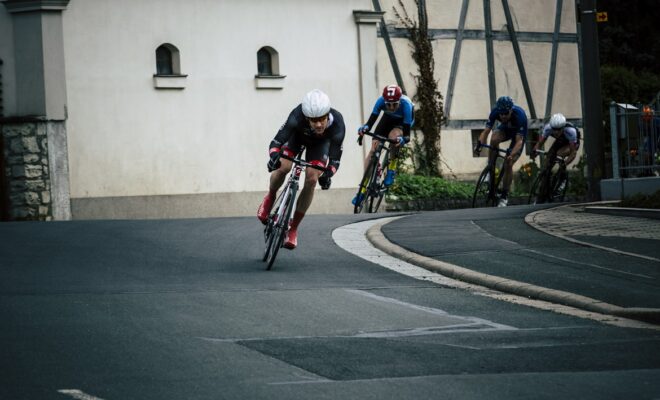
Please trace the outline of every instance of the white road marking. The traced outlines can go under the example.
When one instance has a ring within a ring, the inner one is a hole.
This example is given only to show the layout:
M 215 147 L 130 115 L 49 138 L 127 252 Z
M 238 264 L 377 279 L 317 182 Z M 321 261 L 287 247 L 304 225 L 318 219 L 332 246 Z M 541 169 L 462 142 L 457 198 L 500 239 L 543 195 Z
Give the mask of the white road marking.
M 67 395 L 75 399 L 80 400 L 103 400 L 103 399 L 87 394 L 77 389 L 61 389 L 57 391 L 62 394 Z
M 366 237 L 366 231 L 374 225 L 384 222 L 386 223 L 402 217 L 398 216 L 364 221 L 340 227 L 331 232 L 333 239 L 337 245 L 346 251 L 375 264 L 380 265 L 401 274 L 420 280 L 428 281 L 448 287 L 464 289 L 474 294 L 512 303 L 519 304 L 558 313 L 596 321 L 616 326 L 630 328 L 640 328 L 658 330 L 659 326 L 619 317 L 581 310 L 576 308 L 501 292 L 481 286 L 470 284 L 452 279 L 395 258 L 375 248 Z
M 541 255 L 542 256 L 560 260 L 566 262 L 578 265 L 582 265 L 598 269 L 601 269 L 619 274 L 628 275 L 654 280 L 656 279 L 650 276 L 623 271 L 601 266 L 596 264 L 579 262 L 565 258 L 552 255 L 542 252 L 536 250 L 528 249 L 522 249 L 525 251 Z

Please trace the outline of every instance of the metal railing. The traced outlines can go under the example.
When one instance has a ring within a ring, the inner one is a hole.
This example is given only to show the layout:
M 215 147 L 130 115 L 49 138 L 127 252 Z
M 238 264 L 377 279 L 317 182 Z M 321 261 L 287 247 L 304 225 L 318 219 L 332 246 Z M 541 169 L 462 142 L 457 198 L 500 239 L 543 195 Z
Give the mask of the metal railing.
M 632 105 L 612 102 L 610 106 L 610 116 L 612 159 L 612 175 L 614 179 L 656 176 L 660 176 L 660 111 L 657 104 L 647 105 Z

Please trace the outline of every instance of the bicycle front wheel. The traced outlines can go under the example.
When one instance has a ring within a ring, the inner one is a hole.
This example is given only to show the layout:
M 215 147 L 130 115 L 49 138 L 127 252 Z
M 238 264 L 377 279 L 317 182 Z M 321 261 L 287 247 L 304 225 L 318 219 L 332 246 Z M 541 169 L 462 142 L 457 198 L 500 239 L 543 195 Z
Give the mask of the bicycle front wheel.
M 490 172 L 490 170 L 487 166 L 482 172 L 478 178 L 477 182 L 473 196 L 472 203 L 472 207 L 474 208 L 492 206 L 494 205 L 493 199 L 491 198 L 490 191 L 491 184 L 490 179 L 492 179 Z
M 541 202 L 539 197 L 541 193 L 542 185 L 542 181 L 544 177 L 544 173 L 540 173 L 536 178 L 533 183 L 529 195 L 528 200 L 528 204 L 540 204 Z
M 371 175 L 374 168 L 372 163 L 370 163 L 362 178 L 360 185 L 358 186 L 358 190 L 355 197 L 354 209 L 354 213 L 358 214 L 364 210 L 367 205 L 367 198 L 369 185 L 371 184 Z
M 569 182 L 568 177 L 566 173 L 557 176 L 555 180 L 555 185 L 553 185 L 552 197 L 554 202 L 563 202 L 565 198 L 565 195 L 567 191 Z
M 387 167 L 389 164 L 389 157 L 387 153 L 383 159 L 382 163 L 380 163 L 381 168 L 377 168 L 377 170 L 373 177 L 372 182 L 372 193 L 371 200 L 369 206 L 369 212 L 373 213 L 377 212 L 388 188 L 384 184 L 384 179 L 387 172 Z
M 292 213 L 297 190 L 296 186 L 291 187 L 289 195 L 285 198 L 285 204 L 281 212 L 276 215 L 277 220 L 276 220 L 270 237 L 269 239 L 273 241 L 269 245 L 268 254 L 266 258 L 267 266 L 267 270 L 271 269 L 273 265 L 280 248 L 283 246 L 284 241 L 288 228 L 289 220 Z

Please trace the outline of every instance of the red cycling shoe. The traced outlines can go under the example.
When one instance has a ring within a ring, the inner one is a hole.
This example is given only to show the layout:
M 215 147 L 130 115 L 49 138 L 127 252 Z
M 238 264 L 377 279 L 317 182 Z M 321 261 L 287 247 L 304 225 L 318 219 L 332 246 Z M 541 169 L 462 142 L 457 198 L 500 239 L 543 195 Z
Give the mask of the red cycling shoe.
M 257 213 L 257 217 L 264 225 L 267 224 L 268 216 L 272 208 L 274 200 L 274 197 L 270 196 L 271 195 L 266 195 L 263 200 L 259 208 Z
M 290 229 L 288 232 L 284 242 L 283 247 L 291 250 L 296 248 L 297 246 L 297 229 Z

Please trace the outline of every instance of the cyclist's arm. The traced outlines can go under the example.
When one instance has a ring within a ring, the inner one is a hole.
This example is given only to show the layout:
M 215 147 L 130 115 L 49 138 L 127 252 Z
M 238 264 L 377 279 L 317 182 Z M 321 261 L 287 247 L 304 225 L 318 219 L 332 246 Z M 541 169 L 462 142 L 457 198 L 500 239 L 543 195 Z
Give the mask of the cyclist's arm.
M 569 144 L 569 148 L 570 152 L 565 161 L 565 165 L 569 165 L 576 157 L 577 153 L 577 146 L 575 142 L 570 142 Z
M 524 142 L 524 138 L 522 135 L 518 134 L 515 137 L 515 143 L 510 154 L 507 157 L 511 159 L 521 152 Z
M 363 127 L 367 127 L 366 131 L 370 130 L 374 125 L 377 119 L 379 114 L 374 114 L 372 113 L 367 121 L 363 126 Z
M 329 157 L 328 168 L 333 176 L 338 170 L 343 151 L 343 143 L 345 135 L 345 125 L 342 116 L 338 112 L 334 114 L 335 120 L 333 127 L 334 130 L 332 135 L 328 157 Z
M 486 140 L 491 131 L 492 128 L 487 126 L 481 133 L 479 137 L 479 145 L 483 145 L 486 144 Z
M 269 152 L 271 153 L 274 151 L 279 151 L 282 145 L 290 139 L 299 123 L 299 118 L 296 112 L 298 107 L 289 114 L 286 122 L 281 126 L 276 135 L 269 145 Z

